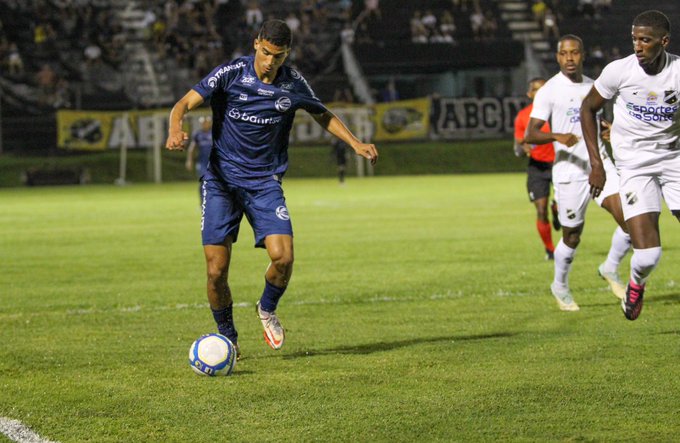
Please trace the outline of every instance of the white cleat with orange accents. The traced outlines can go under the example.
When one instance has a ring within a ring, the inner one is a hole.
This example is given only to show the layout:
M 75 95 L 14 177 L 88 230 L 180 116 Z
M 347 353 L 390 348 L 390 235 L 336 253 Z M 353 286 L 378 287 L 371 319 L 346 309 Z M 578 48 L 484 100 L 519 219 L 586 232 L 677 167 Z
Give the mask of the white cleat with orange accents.
M 256 310 L 258 317 L 262 323 L 264 330 L 264 338 L 268 345 L 274 350 L 278 350 L 283 346 L 285 338 L 285 332 L 278 317 L 275 312 L 268 312 L 261 309 L 259 301 L 256 306 Z

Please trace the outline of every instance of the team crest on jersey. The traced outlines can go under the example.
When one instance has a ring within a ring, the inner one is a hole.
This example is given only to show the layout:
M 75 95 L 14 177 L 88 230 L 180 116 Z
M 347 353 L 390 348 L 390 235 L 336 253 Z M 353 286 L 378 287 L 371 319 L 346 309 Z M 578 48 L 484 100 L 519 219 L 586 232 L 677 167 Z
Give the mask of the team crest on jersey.
M 250 75 L 245 74 L 241 79 L 241 83 L 245 85 L 250 85 L 254 84 L 255 80 L 255 77 Z
M 282 220 L 289 220 L 290 218 L 286 207 L 284 206 L 280 206 L 276 208 L 276 217 Z
M 668 104 L 674 104 L 678 102 L 678 91 L 674 90 L 668 90 L 664 91 L 664 102 Z
M 292 103 L 289 97 L 283 96 L 276 100 L 275 105 L 276 110 L 280 112 L 286 112 L 291 107 Z

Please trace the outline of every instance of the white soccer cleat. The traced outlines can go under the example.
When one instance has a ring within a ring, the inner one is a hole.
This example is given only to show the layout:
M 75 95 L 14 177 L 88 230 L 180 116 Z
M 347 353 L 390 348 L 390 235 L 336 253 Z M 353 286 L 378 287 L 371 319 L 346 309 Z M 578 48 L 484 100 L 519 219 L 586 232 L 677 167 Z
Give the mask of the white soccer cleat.
M 624 300 L 626 295 L 626 285 L 622 282 L 620 278 L 616 272 L 605 272 L 604 269 L 604 263 L 598 267 L 598 275 L 608 283 L 611 290 L 614 295 L 621 300 Z
M 260 304 L 259 301 L 256 305 L 256 310 L 258 317 L 262 323 L 264 330 L 264 338 L 267 343 L 272 349 L 277 350 L 283 346 L 285 338 L 285 332 L 275 312 L 269 312 L 265 311 L 260 308 Z
M 557 288 L 553 282 L 550 287 L 551 291 L 557 302 L 561 311 L 579 311 L 579 306 L 575 302 L 572 297 L 571 292 L 567 289 Z

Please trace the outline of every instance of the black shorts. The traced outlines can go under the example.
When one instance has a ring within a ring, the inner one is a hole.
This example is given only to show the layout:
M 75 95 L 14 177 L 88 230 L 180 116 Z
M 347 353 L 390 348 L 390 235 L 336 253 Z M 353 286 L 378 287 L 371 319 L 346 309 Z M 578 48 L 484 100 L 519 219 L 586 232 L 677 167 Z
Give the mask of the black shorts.
M 539 199 L 547 197 L 550 195 L 550 188 L 552 181 L 552 164 L 541 162 L 531 159 L 530 160 L 527 170 L 527 189 L 530 201 L 532 202 Z

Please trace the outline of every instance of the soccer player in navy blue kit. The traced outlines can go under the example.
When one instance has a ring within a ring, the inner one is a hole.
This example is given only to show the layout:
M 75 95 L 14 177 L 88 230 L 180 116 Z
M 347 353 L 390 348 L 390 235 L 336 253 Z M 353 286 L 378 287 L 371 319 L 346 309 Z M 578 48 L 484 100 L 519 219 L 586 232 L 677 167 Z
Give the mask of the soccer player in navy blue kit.
M 202 238 L 207 267 L 207 292 L 210 306 L 220 333 L 228 337 L 237 346 L 238 334 L 234 325 L 232 309 L 233 301 L 227 278 L 233 243 L 237 240 L 240 222 L 244 213 L 254 230 L 256 247 L 265 247 L 271 262 L 265 273 L 264 289 L 256 308 L 264 329 L 264 339 L 272 349 L 279 350 L 284 343 L 285 332 L 276 313 L 277 305 L 289 282 L 293 268 L 293 232 L 281 184 L 288 165 L 288 140 L 296 109 L 304 109 L 326 130 L 347 143 L 356 153 L 375 163 L 378 157 L 376 146 L 359 141 L 341 121 L 319 101 L 304 78 L 295 70 L 283 64 L 291 49 L 292 35 L 286 23 L 277 19 L 264 22 L 254 43 L 255 54 L 238 58 L 216 68 L 174 105 L 169 118 L 169 133 L 166 146 L 169 150 L 182 149 L 189 136 L 181 129 L 184 115 L 210 98 L 213 115 L 213 144 L 208 167 L 202 178 L 203 205 Z

